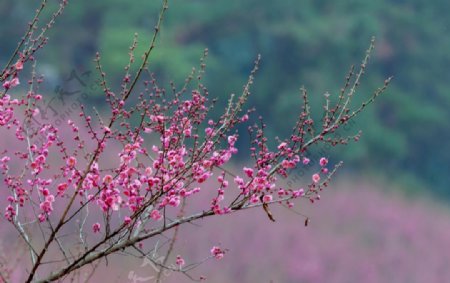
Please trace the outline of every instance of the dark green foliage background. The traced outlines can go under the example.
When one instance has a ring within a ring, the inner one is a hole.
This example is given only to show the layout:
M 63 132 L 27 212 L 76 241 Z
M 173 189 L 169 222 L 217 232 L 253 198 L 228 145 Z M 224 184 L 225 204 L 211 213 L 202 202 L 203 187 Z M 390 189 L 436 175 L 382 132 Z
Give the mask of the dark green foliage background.
M 151 61 L 151 68 L 164 83 L 172 79 L 180 86 L 193 66 L 198 66 L 199 58 L 204 48 L 210 48 L 206 81 L 212 97 L 218 97 L 223 104 L 230 93 L 240 91 L 257 54 L 261 54 L 263 59 L 250 102 L 265 119 L 273 135 L 287 135 L 300 107 L 299 88 L 303 85 L 308 89 L 316 111 L 320 111 L 323 94 L 327 91 L 336 97 L 350 64 L 359 65 L 372 36 L 377 37 L 377 46 L 359 92 L 360 100 L 367 98 L 389 76 L 395 77 L 386 95 L 362 115 L 358 123 L 347 133 L 354 134 L 360 128 L 364 129 L 362 141 L 329 157 L 346 159 L 346 168 L 358 174 L 374 174 L 398 181 L 411 190 L 425 188 L 450 199 L 449 180 L 450 145 L 449 141 L 450 69 L 450 1 L 396 0 L 369 1 L 271 0 L 172 0 L 158 45 Z M 160 1 L 78 0 L 70 3 L 64 15 L 50 34 L 50 44 L 37 56 L 41 67 L 50 72 L 48 84 L 55 85 L 72 70 L 95 70 L 92 61 L 97 50 L 101 52 L 103 65 L 112 84 L 119 85 L 123 75 L 123 68 L 128 62 L 128 48 L 136 31 L 139 35 L 138 55 L 142 54 L 149 41 L 161 5 Z M 4 64 L 22 34 L 37 5 L 36 1 L 21 1 L 5 0 L 0 2 L 0 62 Z M 91 97 L 91 103 L 99 103 L 102 99 Z M 57 1 L 51 1 L 50 9 L 56 7 Z

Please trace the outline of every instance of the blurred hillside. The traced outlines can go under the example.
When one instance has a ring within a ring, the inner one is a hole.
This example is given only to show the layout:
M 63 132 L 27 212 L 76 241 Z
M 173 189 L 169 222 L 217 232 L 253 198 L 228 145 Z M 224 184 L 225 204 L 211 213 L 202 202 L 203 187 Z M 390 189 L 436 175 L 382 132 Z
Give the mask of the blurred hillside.
M 375 172 L 392 180 L 400 180 L 413 189 L 423 183 L 441 197 L 450 198 L 449 183 L 450 145 L 449 117 L 450 95 L 450 17 L 450 2 L 440 0 L 432 1 L 409 0 L 355 1 L 284 0 L 280 1 L 260 0 L 195 0 L 187 1 L 173 0 L 151 63 L 151 68 L 164 83 L 172 79 L 180 85 L 193 66 L 198 66 L 199 58 L 204 48 L 210 48 L 206 80 L 211 94 L 224 104 L 229 93 L 240 91 L 256 55 L 261 53 L 263 60 L 249 105 L 256 106 L 258 114 L 263 115 L 275 135 L 284 136 L 290 132 L 289 122 L 294 122 L 299 104 L 299 87 L 303 85 L 309 90 L 315 109 L 320 111 L 322 95 L 327 91 L 336 96 L 352 63 L 358 65 L 372 36 L 377 37 L 377 47 L 359 93 L 360 99 L 367 98 L 376 87 L 381 86 L 386 77 L 393 75 L 394 80 L 386 95 L 367 111 L 348 133 L 353 134 L 360 128 L 364 129 L 363 137 L 359 143 L 329 157 L 346 160 L 346 169 L 357 172 Z M 73 70 L 80 72 L 95 70 L 92 61 L 96 51 L 101 51 L 103 64 L 112 85 L 120 84 L 128 57 L 127 53 L 135 32 L 139 33 L 139 55 L 147 44 L 160 6 L 160 1 L 78 0 L 71 3 L 51 34 L 50 44 L 38 55 L 39 70 L 47 75 L 47 95 L 53 95 L 55 86 L 62 84 Z M 4 63 L 23 33 L 37 4 L 30 0 L 17 1 L 5 0 L 0 3 L 0 31 L 3 39 L 0 43 L 0 63 Z M 101 103 L 101 99 L 95 95 L 89 98 L 89 104 Z

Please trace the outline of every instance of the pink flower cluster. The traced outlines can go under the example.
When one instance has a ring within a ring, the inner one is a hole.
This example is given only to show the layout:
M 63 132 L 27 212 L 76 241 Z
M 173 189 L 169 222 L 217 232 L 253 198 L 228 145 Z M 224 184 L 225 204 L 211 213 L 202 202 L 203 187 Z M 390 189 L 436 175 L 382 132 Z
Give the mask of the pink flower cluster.
M 225 251 L 220 248 L 221 247 L 215 246 L 211 249 L 211 253 L 213 257 L 219 260 L 223 258 L 225 253 Z
M 108 93 L 111 109 L 110 124 L 101 123 L 97 128 L 83 110 L 80 114 L 90 138 L 82 137 L 77 123 L 72 120 L 67 121 L 71 135 L 62 135 L 57 127 L 50 124 L 43 125 L 34 136 L 29 136 L 29 122 L 42 97 L 32 92 L 20 100 L 12 100 L 7 94 L 3 97 L 0 106 L 0 125 L 15 131 L 18 142 L 23 145 L 23 150 L 16 153 L 14 157 L 4 152 L 1 163 L 6 182 L 12 193 L 8 199 L 10 203 L 6 208 L 5 216 L 10 222 L 20 209 L 35 202 L 39 204 L 39 221 L 44 221 L 53 213 L 55 203 L 65 204 L 66 200 L 76 197 L 82 206 L 94 203 L 106 214 L 122 215 L 124 223 L 130 224 L 134 217 L 150 207 L 147 217 L 155 221 L 162 219 L 166 208 L 178 208 L 184 200 L 201 191 L 201 187 L 214 175 L 215 170 L 219 169 L 217 195 L 211 200 L 210 209 L 214 214 L 225 214 L 249 205 L 269 204 L 284 200 L 289 206 L 293 206 L 292 199 L 307 196 L 313 201 L 321 197 L 314 195 L 321 186 L 319 173 L 313 174 L 308 190 L 287 190 L 277 186 L 278 175 L 285 177 L 300 164 L 308 165 L 309 159 L 304 155 L 303 140 L 300 136 L 281 142 L 274 151 L 270 151 L 261 128 L 254 128 L 250 132 L 255 134 L 251 151 L 256 161 L 254 167 L 242 167 L 243 176 L 233 175 L 221 169 L 238 151 L 236 147 L 238 134 L 227 134 L 233 127 L 249 119 L 248 113 L 241 117 L 237 115 L 240 110 L 237 106 L 217 120 L 207 119 L 209 108 L 206 90 L 192 90 L 190 99 L 182 99 L 178 95 L 172 101 L 162 100 L 163 91 L 155 86 L 148 89 L 148 98 L 140 97 L 141 102 L 132 109 L 125 108 L 125 102 Z M 108 169 L 101 161 L 103 156 L 113 154 L 107 147 L 114 142 L 121 144 L 114 168 Z M 23 164 L 27 178 L 20 177 L 9 170 L 8 163 L 12 159 Z M 135 112 L 144 113 L 140 125 L 133 130 L 128 120 Z M 225 203 L 226 194 L 235 194 L 234 190 L 226 190 L 232 180 L 239 190 L 234 202 Z M 25 107 L 25 124 L 14 118 L 14 111 L 20 111 L 19 107 Z M 145 136 L 149 134 L 159 136 L 159 144 L 149 146 Z M 322 175 L 328 173 L 326 157 L 319 160 Z M 58 168 L 49 161 L 50 156 L 65 161 Z M 53 174 L 53 178 L 44 177 L 59 169 L 59 174 Z M 91 155 L 81 155 L 88 147 L 91 151 Z M 93 225 L 93 231 L 100 232 L 99 225 Z M 311 122 L 306 119 L 301 126 L 309 126 Z M 204 135 L 198 130 L 205 124 Z
M 68 126 L 39 120 L 40 110 L 46 106 L 37 90 L 42 79 L 33 75 L 29 83 L 30 89 L 25 95 L 11 94 L 19 84 L 19 75 L 26 61 L 33 57 L 20 54 L 19 60 L 2 72 L 1 80 L 4 90 L 0 92 L 0 134 L 15 138 L 12 147 L 0 148 L 0 173 L 8 193 L 4 216 L 17 227 L 23 239 L 27 240 L 26 231 L 21 228 L 32 214 L 36 219 L 31 224 L 41 225 L 45 223 L 52 229 L 43 235 L 45 244 L 33 266 L 28 282 L 32 279 L 49 247 L 60 237 L 63 227 L 73 225 L 72 221 L 80 221 L 78 234 L 85 245 L 83 225 L 90 222 L 92 234 L 103 233 L 105 237 L 91 250 L 85 246 L 86 254 L 76 263 L 96 258 L 93 254 L 99 246 L 112 245 L 117 249 L 108 249 L 104 256 L 113 251 L 133 247 L 146 239 L 158 236 L 182 224 L 215 215 L 222 215 L 249 208 L 262 207 L 271 220 L 275 221 L 268 207 L 277 203 L 293 207 L 295 199 L 306 198 L 313 202 L 320 200 L 320 193 L 327 185 L 339 164 L 330 172 L 328 159 L 323 157 L 319 159 L 320 171 L 312 174 L 311 179 L 302 189 L 289 189 L 279 185 L 279 180 L 287 177 L 298 168 L 310 166 L 310 146 L 317 143 L 346 144 L 348 140 L 328 137 L 352 118 L 359 110 L 350 115 L 343 98 L 335 106 L 326 108 L 326 118 L 321 129 L 315 135 L 314 120 L 310 117 L 306 91 L 302 91 L 304 105 L 290 136 L 276 141 L 279 146 L 272 147 L 265 133 L 266 126 L 263 121 L 249 127 L 251 165 L 243 167 L 236 174 L 226 169 L 238 151 L 238 126 L 249 121 L 252 110 L 244 110 L 258 65 L 258 59 L 240 97 L 231 96 L 223 115 L 214 118 L 210 113 L 216 100 L 210 100 L 208 91 L 200 81 L 192 90 L 190 83 L 193 77 L 187 79 L 186 86 L 178 91 L 173 84 L 170 92 L 159 87 L 153 75 L 144 81 L 142 90 L 137 95 L 135 103 L 131 105 L 129 99 L 147 63 L 147 56 L 133 81 L 127 66 L 120 93 L 108 88 L 98 54 L 96 61 L 109 113 L 95 113 L 95 120 L 89 115 L 90 111 L 81 106 L 79 117 L 63 117 Z M 195 207 L 196 213 L 186 217 L 186 207 L 194 196 L 201 193 L 210 195 L 209 202 Z M 67 270 L 77 270 L 81 265 L 53 273 L 48 282 L 62 278 Z M 216 246 L 211 249 L 212 256 L 220 260 L 226 251 Z M 176 263 L 180 268 L 185 265 L 184 259 L 177 255 Z M 68 2 L 63 0 L 60 6 L 61 11 Z M 126 246 L 117 247 L 126 238 Z

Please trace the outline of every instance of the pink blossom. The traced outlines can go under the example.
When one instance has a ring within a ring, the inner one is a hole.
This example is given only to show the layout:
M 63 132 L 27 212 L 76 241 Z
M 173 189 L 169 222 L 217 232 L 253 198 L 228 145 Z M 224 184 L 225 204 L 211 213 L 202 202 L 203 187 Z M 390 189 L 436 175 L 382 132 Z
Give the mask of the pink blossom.
M 302 188 L 298 190 L 293 192 L 293 197 L 295 198 L 304 196 L 305 192 L 304 194 L 304 189 Z
M 100 232 L 101 227 L 100 223 L 96 222 L 98 223 L 93 224 L 92 229 L 94 233 L 96 233 Z
M 179 255 L 177 255 L 176 259 L 176 263 L 180 268 L 185 265 L 185 260 Z
M 47 201 L 45 201 L 40 204 L 40 209 L 47 213 L 49 213 L 53 210 L 51 202 Z
M 316 173 L 317 174 L 313 174 L 312 177 L 312 179 L 314 183 L 318 183 L 319 182 L 321 178 L 320 175 Z
M 279 150 L 281 150 L 286 149 L 287 145 L 287 143 L 285 142 L 283 142 L 279 144 L 278 149 Z
M 67 163 L 68 167 L 70 168 L 74 168 L 77 162 L 76 158 L 72 156 L 68 158 Z
M 108 174 L 109 175 L 105 175 L 103 179 L 103 181 L 105 184 L 109 184 L 113 181 L 113 177 L 112 176 Z
M 310 161 L 310 159 L 306 157 L 304 157 L 302 162 L 303 162 L 304 165 L 308 165 Z
M 253 194 L 250 198 L 250 203 L 251 203 L 255 204 L 253 203 L 258 203 L 259 201 L 259 199 L 257 195 L 255 194 Z
M 234 146 L 236 141 L 237 141 L 237 139 L 235 135 L 231 135 L 233 136 L 229 136 L 228 139 L 228 143 L 230 146 Z
M 150 118 L 152 121 L 153 122 L 164 123 L 165 117 L 162 115 L 151 115 Z
M 250 178 L 253 178 L 253 174 L 254 172 L 252 168 L 250 168 L 244 167 L 243 170 L 246 175 Z
M 39 223 L 40 221 L 41 223 L 45 221 L 46 219 L 46 215 L 42 213 L 41 212 L 38 216 Z
M 16 70 L 22 70 L 23 68 L 23 62 L 24 61 L 20 60 L 16 62 L 14 66 Z
M 40 114 L 40 112 L 39 108 L 36 108 L 32 110 L 32 116 L 36 117 L 36 116 Z
M 151 218 L 157 221 L 161 219 L 162 217 L 162 216 L 158 210 L 153 210 L 150 215 Z
M 284 169 L 288 169 L 295 168 L 296 165 L 294 161 L 286 160 L 286 159 L 282 161 L 282 166 Z
M 209 127 L 205 129 L 205 132 L 206 136 L 211 137 L 213 134 L 213 129 Z
M 320 166 L 322 166 L 322 167 L 327 165 L 328 163 L 328 159 L 324 157 L 322 157 L 319 162 Z
M 47 192 L 48 193 L 44 193 L 45 198 L 43 202 L 40 203 L 40 209 L 47 214 L 50 214 L 53 210 L 53 203 L 55 199 L 55 197 Z M 46 189 L 42 190 L 45 191 L 45 190 Z
M 170 205 L 174 207 L 178 207 L 180 203 L 181 202 L 180 197 L 176 196 L 172 196 L 174 197 L 171 197 L 169 201 L 169 205 Z
M 0 161 L 1 163 L 5 163 L 10 161 L 10 157 L 9 156 L 5 156 L 1 158 Z
M 221 248 L 217 246 L 213 246 L 213 247 L 210 251 L 212 255 L 213 256 L 217 259 L 219 260 L 223 258 L 224 254 L 224 252 Z
M 263 197 L 263 201 L 264 203 L 268 203 L 271 202 L 273 198 L 272 195 L 264 195 Z
M 11 87 L 15 87 L 20 84 L 20 82 L 18 78 L 16 77 L 12 79 L 10 83 L 10 87 L 13 88 Z
M 16 77 L 11 80 L 7 81 L 6 80 L 3 84 L 3 87 L 8 90 L 9 89 L 15 87 L 20 84 L 20 82 L 18 78 Z
M 149 177 L 152 176 L 153 170 L 151 167 L 147 167 L 145 170 L 146 177 L 147 176 Z
M 244 181 L 241 177 L 237 176 L 234 178 L 234 180 L 235 184 L 239 186 L 240 187 L 244 185 Z

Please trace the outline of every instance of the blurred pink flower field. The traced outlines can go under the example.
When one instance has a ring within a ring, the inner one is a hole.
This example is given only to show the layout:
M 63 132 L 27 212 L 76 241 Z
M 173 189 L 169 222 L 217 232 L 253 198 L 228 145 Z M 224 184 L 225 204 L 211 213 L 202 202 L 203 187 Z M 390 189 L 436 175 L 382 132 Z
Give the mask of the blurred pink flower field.
M 304 218 L 286 210 L 274 210 L 277 223 L 271 223 L 263 212 L 256 210 L 239 217 L 227 217 L 218 222 L 205 225 L 207 232 L 188 232 L 196 241 L 187 241 L 183 243 L 187 254 L 195 254 L 203 248 L 195 244 L 220 242 L 225 247 L 229 247 L 230 251 L 221 264 L 213 262 L 201 268 L 213 282 L 305 282 L 333 282 L 337 283 L 376 282 L 410 283 L 415 282 L 450 282 L 450 216 L 449 211 L 429 201 L 409 200 L 392 193 L 381 193 L 379 189 L 363 183 L 356 184 L 352 182 L 349 189 L 345 183 L 331 186 L 329 191 L 324 194 L 323 201 L 313 205 L 305 202 L 304 206 L 296 209 L 312 218 L 309 226 L 304 228 Z M 180 282 L 178 277 L 166 282 Z
M 212 221 L 206 220 L 182 227 L 177 244 L 177 253 L 181 254 L 188 264 L 198 261 L 208 256 L 210 247 L 218 244 L 229 250 L 221 260 L 212 259 L 203 263 L 191 273 L 196 279 L 202 275 L 206 276 L 208 282 L 221 283 L 234 282 L 251 283 L 255 282 L 292 283 L 324 282 L 343 283 L 380 283 L 450 282 L 450 214 L 448 209 L 430 200 L 407 198 L 398 194 L 385 191 L 366 183 L 352 181 L 333 184 L 327 192 L 323 194 L 323 200 L 314 205 L 304 202 L 302 207 L 298 206 L 296 210 L 312 219 L 308 227 L 304 226 L 304 217 L 280 208 L 272 210 L 277 222 L 271 223 L 262 209 L 251 210 L 241 214 L 228 215 Z M 154 282 L 155 269 L 139 259 L 123 256 L 111 257 L 108 266 L 103 265 L 100 272 L 89 282 Z M 191 282 L 186 276 L 168 271 L 163 281 L 168 283 L 183 282 Z M 175 262 L 175 255 L 171 261 Z

